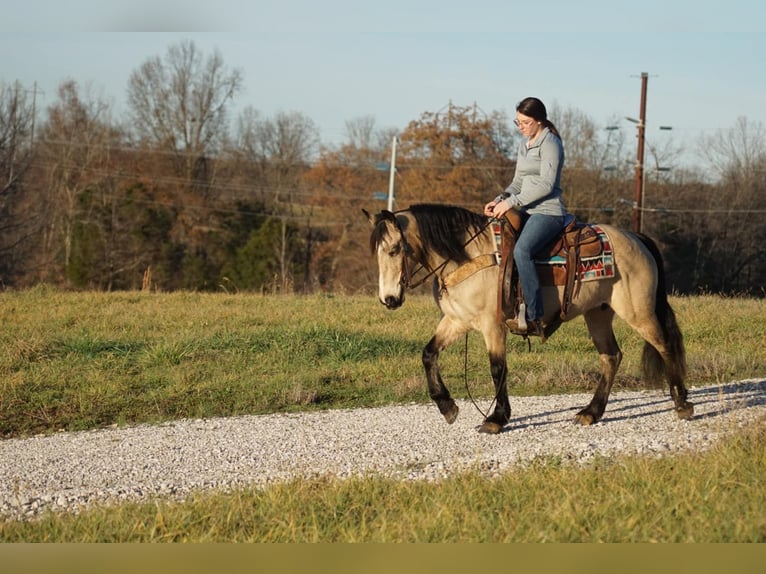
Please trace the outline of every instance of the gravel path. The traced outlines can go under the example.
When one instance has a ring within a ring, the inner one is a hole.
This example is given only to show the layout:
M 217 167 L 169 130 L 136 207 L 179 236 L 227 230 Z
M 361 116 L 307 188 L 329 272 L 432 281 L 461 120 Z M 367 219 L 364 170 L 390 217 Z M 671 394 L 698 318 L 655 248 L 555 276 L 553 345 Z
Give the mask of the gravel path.
M 343 478 L 372 471 L 404 479 L 437 479 L 459 470 L 478 466 L 488 473 L 500 472 L 540 456 L 560 456 L 575 462 L 587 462 L 595 456 L 622 453 L 657 456 L 685 450 L 708 448 L 726 432 L 766 416 L 766 378 L 690 389 L 690 400 L 696 404 L 694 421 L 677 421 L 667 391 L 614 392 L 602 422 L 587 428 L 572 424 L 574 414 L 590 400 L 590 394 L 511 398 L 514 416 L 506 431 L 494 437 L 475 432 L 482 417 L 470 402 L 458 402 L 462 412 L 454 425 L 447 425 L 433 404 L 289 414 L 176 421 L 162 425 L 104 429 L 0 441 L 0 519 L 32 518 L 47 509 L 75 511 L 92 503 L 110 503 L 158 496 L 181 497 L 199 489 L 223 489 L 246 485 L 263 485 L 296 477 L 332 474 Z

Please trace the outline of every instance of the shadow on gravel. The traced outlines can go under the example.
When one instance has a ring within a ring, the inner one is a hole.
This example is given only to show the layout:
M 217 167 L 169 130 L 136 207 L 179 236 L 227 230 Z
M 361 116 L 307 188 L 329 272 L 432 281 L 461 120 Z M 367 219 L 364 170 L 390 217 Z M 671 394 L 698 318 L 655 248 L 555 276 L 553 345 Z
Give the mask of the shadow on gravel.
M 731 382 L 717 387 L 709 387 L 690 391 L 690 399 L 695 403 L 695 407 L 705 405 L 710 405 L 708 412 L 702 413 L 694 419 L 712 418 L 734 410 L 742 409 L 766 404 L 766 380 Z
M 714 418 L 732 411 L 766 404 L 766 380 L 755 380 L 726 383 L 721 385 L 689 390 L 688 399 L 695 404 L 695 417 L 691 420 L 698 420 Z M 668 390 L 665 396 L 659 398 L 655 395 L 643 397 L 610 398 L 601 422 L 605 423 L 629 420 L 635 420 L 665 412 L 669 414 L 673 412 L 673 403 Z M 585 404 L 513 418 L 503 431 L 507 432 L 518 428 L 537 427 L 560 423 L 562 414 L 572 412 L 572 421 L 574 425 L 574 413 L 585 407 L 586 403 Z

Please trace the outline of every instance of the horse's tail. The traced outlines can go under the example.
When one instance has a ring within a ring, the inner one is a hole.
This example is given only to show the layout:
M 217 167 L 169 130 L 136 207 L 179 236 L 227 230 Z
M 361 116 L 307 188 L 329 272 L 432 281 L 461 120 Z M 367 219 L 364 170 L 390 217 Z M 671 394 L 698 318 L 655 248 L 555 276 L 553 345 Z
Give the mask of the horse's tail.
M 668 301 L 666 289 L 666 283 L 663 258 L 659 249 L 652 239 L 642 234 L 636 234 L 652 255 L 656 263 L 658 275 L 655 303 L 655 313 L 661 327 L 667 350 L 669 354 L 669 361 L 665 361 L 655 347 L 646 342 L 643 349 L 642 358 L 642 367 L 645 379 L 658 384 L 664 375 L 671 383 L 683 382 L 686 374 L 686 355 L 682 335 L 673 310 Z

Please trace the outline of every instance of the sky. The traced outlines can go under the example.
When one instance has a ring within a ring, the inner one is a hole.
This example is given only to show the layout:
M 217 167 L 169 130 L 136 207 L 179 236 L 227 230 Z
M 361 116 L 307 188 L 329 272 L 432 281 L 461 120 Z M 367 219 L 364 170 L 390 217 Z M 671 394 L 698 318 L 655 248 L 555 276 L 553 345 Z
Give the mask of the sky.
M 475 106 L 486 113 L 501 111 L 513 118 L 516 102 L 527 96 L 538 96 L 552 109 L 577 109 L 601 126 L 617 125 L 632 135 L 637 128 L 624 117 L 639 118 L 642 73 L 648 73 L 646 143 L 667 138 L 690 149 L 700 136 L 733 129 L 739 118 L 766 125 L 766 4 L 761 0 L 734 0 L 708 8 L 704 0 L 648 0 L 623 3 L 616 0 L 537 0 L 475 0 L 469 3 L 391 0 L 376 3 L 359 1 L 219 0 L 208 7 L 190 7 L 187 1 L 30 0 L 6 6 L 0 28 L 0 82 L 37 90 L 36 105 L 42 110 L 55 101 L 58 84 L 72 78 L 113 103 L 116 116 L 124 115 L 128 76 L 150 57 L 163 57 L 170 46 L 191 39 L 205 56 L 218 50 L 228 68 L 241 70 L 245 89 L 236 99 L 238 109 L 248 105 L 268 117 L 279 112 L 300 112 L 317 124 L 323 144 L 342 143 L 347 121 L 371 115 L 377 128 L 402 130 L 425 112 L 438 112 L 448 105 Z M 658 128 L 672 125 L 672 133 Z

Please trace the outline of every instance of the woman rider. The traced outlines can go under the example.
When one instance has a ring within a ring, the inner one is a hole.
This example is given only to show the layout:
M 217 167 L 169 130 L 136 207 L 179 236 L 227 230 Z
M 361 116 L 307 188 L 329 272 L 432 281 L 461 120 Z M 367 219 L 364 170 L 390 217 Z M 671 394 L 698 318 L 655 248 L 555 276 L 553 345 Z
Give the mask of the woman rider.
M 535 254 L 548 244 L 563 228 L 566 211 L 562 198 L 561 175 L 564 159 L 564 150 L 560 135 L 553 123 L 547 117 L 547 111 L 542 101 L 533 97 L 526 97 L 516 107 L 516 116 L 514 123 L 525 137 L 519 147 L 513 180 L 503 193 L 485 205 L 484 214 L 491 217 L 500 218 L 508 209 L 515 208 L 525 216 L 526 220 L 515 246 L 513 256 L 517 267 L 526 309 L 527 330 L 525 334 L 542 336 L 544 332 L 542 295 L 534 260 Z

